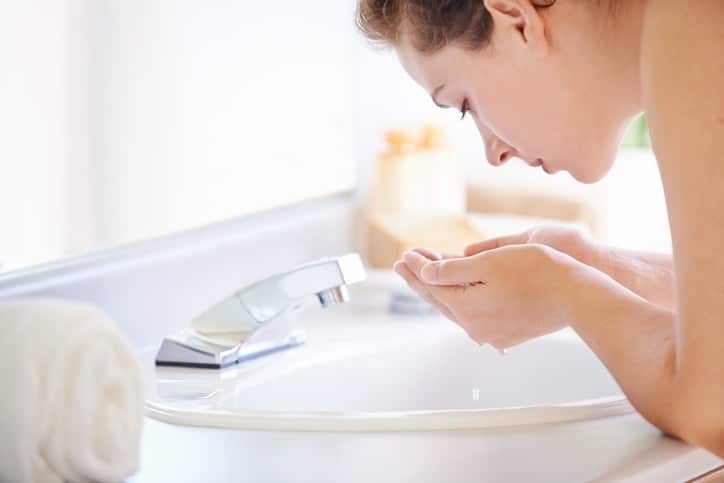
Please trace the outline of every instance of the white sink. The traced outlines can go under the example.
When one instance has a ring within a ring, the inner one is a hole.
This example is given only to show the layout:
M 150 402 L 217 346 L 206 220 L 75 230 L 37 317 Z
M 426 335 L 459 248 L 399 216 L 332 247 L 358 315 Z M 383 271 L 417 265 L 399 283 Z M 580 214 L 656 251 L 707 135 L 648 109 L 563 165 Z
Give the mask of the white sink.
M 440 316 L 403 316 L 388 314 L 385 305 L 391 287 L 404 290 L 390 275 L 378 276 L 358 287 L 351 287 L 352 302 L 326 310 L 305 306 L 297 316 L 299 325 L 307 328 L 308 338 L 304 346 L 221 371 L 204 369 L 156 368 L 153 364 L 154 346 L 144 356 L 148 416 L 170 423 L 242 429 L 305 431 L 401 431 L 480 428 L 561 422 L 621 415 L 634 411 L 605 367 L 572 331 L 564 331 L 512 348 L 504 356 L 489 347 L 478 347 L 461 329 Z

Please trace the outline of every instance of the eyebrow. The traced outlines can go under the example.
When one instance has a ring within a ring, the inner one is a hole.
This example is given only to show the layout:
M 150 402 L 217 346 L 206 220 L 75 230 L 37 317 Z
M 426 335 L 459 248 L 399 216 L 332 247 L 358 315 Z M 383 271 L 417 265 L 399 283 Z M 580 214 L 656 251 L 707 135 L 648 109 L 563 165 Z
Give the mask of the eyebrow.
M 431 93 L 431 98 L 433 102 L 436 106 L 444 109 L 449 108 L 451 107 L 446 105 L 441 104 L 437 101 L 436 96 L 440 90 L 444 88 L 446 84 L 442 84 L 433 90 L 432 95 Z

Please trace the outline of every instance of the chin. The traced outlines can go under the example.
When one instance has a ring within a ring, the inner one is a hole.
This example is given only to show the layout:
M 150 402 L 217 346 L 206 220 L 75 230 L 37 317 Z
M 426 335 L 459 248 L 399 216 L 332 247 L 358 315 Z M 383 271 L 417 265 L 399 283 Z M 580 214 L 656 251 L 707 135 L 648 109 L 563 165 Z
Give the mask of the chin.
M 587 166 L 579 167 L 579 169 L 573 169 L 567 170 L 576 181 L 585 184 L 593 184 L 602 180 L 609 172 L 613 164 L 614 159 L 600 166 Z
M 569 171 L 572 177 L 577 181 L 583 184 L 593 184 L 603 179 L 607 173 L 599 174 L 593 174 L 589 172 L 582 173 L 574 171 Z

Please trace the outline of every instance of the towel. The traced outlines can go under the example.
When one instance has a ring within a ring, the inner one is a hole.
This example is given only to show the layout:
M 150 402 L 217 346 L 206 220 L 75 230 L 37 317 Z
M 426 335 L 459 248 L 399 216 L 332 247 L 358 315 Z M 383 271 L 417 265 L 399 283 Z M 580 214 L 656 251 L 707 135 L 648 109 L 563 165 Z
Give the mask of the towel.
M 22 483 L 27 482 L 119 482 L 136 471 L 143 418 L 143 378 L 140 364 L 123 335 L 106 315 L 98 309 L 85 304 L 42 299 L 21 299 L 17 300 L 0 300 L 0 466 L 0 482 Z

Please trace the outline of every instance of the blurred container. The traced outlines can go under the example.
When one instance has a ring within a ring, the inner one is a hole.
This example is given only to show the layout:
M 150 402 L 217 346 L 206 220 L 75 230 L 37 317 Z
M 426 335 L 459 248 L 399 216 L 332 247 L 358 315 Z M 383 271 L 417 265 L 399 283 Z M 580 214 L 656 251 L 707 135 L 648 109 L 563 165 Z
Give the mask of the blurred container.
M 470 181 L 467 187 L 467 211 L 472 214 L 510 215 L 524 217 L 540 218 L 542 223 L 562 222 L 580 225 L 596 237 L 600 237 L 602 230 L 601 209 L 597 204 L 597 198 L 578 196 L 562 193 L 538 193 L 530 191 L 503 189 Z
M 466 180 L 464 163 L 446 143 L 444 131 L 432 125 L 426 125 L 417 130 L 396 130 L 388 131 L 385 136 L 387 143 L 386 150 L 376 159 L 371 188 L 369 204 L 370 213 L 395 214 L 405 216 L 441 216 L 460 215 L 465 212 L 466 200 Z
M 483 235 L 469 221 L 466 215 L 466 180 L 464 163 L 446 143 L 444 130 L 431 125 L 426 125 L 416 130 L 400 130 L 388 131 L 385 136 L 387 143 L 386 150 L 376 159 L 367 211 L 367 264 L 372 267 L 389 268 L 400 258 L 405 250 L 417 247 L 425 247 L 449 253 L 460 253 L 466 244 L 481 239 Z

